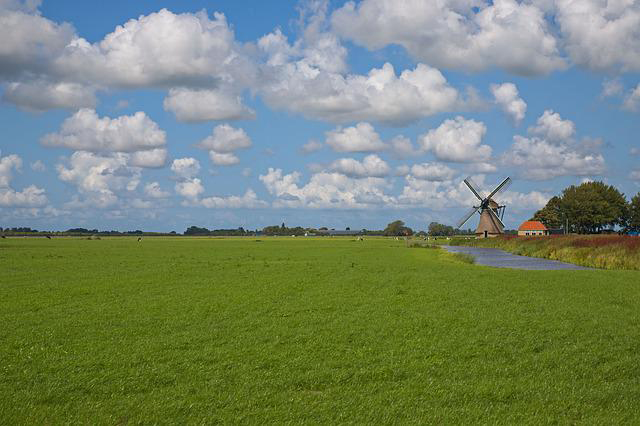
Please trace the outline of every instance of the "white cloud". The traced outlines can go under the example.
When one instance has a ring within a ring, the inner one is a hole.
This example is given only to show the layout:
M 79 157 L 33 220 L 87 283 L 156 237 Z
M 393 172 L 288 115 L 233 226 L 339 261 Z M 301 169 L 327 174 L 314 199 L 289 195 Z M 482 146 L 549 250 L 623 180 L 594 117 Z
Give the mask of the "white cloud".
M 437 159 L 442 161 L 459 162 L 485 162 L 490 158 L 492 151 L 491 147 L 487 145 L 482 145 L 482 139 L 486 131 L 486 127 L 483 123 L 472 120 L 467 120 L 459 116 L 454 119 L 445 120 L 438 128 L 429 131 L 418 138 L 418 143 L 423 150 L 432 152 Z
M 82 200 L 76 196 L 71 203 L 72 206 L 88 206 L 100 208 L 107 208 L 116 206 L 119 200 L 119 193 L 131 193 L 136 190 L 140 181 L 141 169 L 128 166 L 129 156 L 120 152 L 108 155 L 99 155 L 91 152 L 77 151 L 72 154 L 68 161 L 68 167 L 59 163 L 56 168 L 60 180 L 75 185 L 84 199 Z
M 243 104 L 240 95 L 221 90 L 192 89 L 180 88 L 172 88 L 163 103 L 164 109 L 174 113 L 178 121 L 185 122 L 196 122 L 220 120 L 232 120 L 255 119 L 255 112 Z
M 219 153 L 224 153 L 233 152 L 240 149 L 249 148 L 252 144 L 250 139 L 244 130 L 240 128 L 235 128 L 227 124 L 223 124 L 216 126 L 213 130 L 212 135 L 202 140 L 198 145 L 199 148 L 215 151 Z
M 333 28 L 341 35 L 370 49 L 379 49 L 392 44 L 404 46 L 412 57 L 438 67 L 477 71 L 498 67 L 513 73 L 526 76 L 546 74 L 565 67 L 565 63 L 558 50 L 558 44 L 541 10 L 534 4 L 517 2 L 513 0 L 501 0 L 490 2 L 466 1 L 441 2 L 374 0 L 364 0 L 357 4 L 350 1 L 333 13 L 332 18 Z
M 187 178 L 175 184 L 175 190 L 178 194 L 192 202 L 197 202 L 199 195 L 204 192 L 204 187 L 203 187 L 200 179 L 194 177 L 190 178 Z
M 33 171 L 42 172 L 46 171 L 46 167 L 44 163 L 40 160 L 36 160 L 35 162 L 31 163 L 31 165 L 30 166 Z
M 600 154 L 595 152 L 581 152 L 580 146 L 570 142 L 562 143 L 553 142 L 535 137 L 527 138 L 516 135 L 512 146 L 502 157 L 503 163 L 515 167 L 523 177 L 534 180 L 545 180 L 567 175 L 574 176 L 588 176 L 601 175 L 606 170 L 604 157 Z
M 185 179 L 193 178 L 199 173 L 200 169 L 200 165 L 198 160 L 194 158 L 190 157 L 174 159 L 171 166 L 171 170 L 178 176 Z
M 423 163 L 421 164 L 416 164 L 411 167 L 411 174 L 415 177 L 419 179 L 431 181 L 447 181 L 453 179 L 456 173 L 454 170 L 443 164 L 435 163 Z
M 10 186 L 13 176 L 13 170 L 21 170 L 22 164 L 22 159 L 18 156 L 14 154 L 8 156 L 0 157 L 0 206 L 5 207 L 39 207 L 47 204 L 47 198 L 45 194 L 45 190 L 32 185 L 25 188 L 21 191 L 17 191 Z
M 137 151 L 130 154 L 130 158 L 129 165 L 137 167 L 150 168 L 160 168 L 165 166 L 167 162 L 167 150 L 164 148 L 156 148 L 156 149 Z
M 501 84 L 492 84 L 490 88 L 496 102 L 501 108 L 513 121 L 517 126 L 525 116 L 527 105 L 518 95 L 518 90 L 515 84 L 511 83 L 505 83 Z
M 211 135 L 204 139 L 196 146 L 209 151 L 209 156 L 213 164 L 221 166 L 228 166 L 236 164 L 240 162 L 239 158 L 233 153 L 238 150 L 249 148 L 252 144 L 251 140 L 244 130 L 240 128 L 235 128 L 227 124 L 223 124 L 215 127 Z
M 638 169 L 630 172 L 629 177 L 629 179 L 637 181 L 640 181 L 640 169 Z
M 615 78 L 613 79 L 605 79 L 602 84 L 602 88 L 601 97 L 605 98 L 606 97 L 611 97 L 616 96 L 621 94 L 623 90 L 622 84 L 619 78 Z
M 560 115 L 552 110 L 545 110 L 542 116 L 538 118 L 536 126 L 532 127 L 528 129 L 529 133 L 540 136 L 549 142 L 552 143 L 564 142 L 572 138 L 575 132 L 575 126 L 573 122 L 569 120 L 563 120 Z
M 560 0 L 555 2 L 555 20 L 558 24 L 563 38 L 563 45 L 574 63 L 596 70 L 617 70 L 625 72 L 640 71 L 640 3 L 634 0 L 612 1 L 588 0 L 575 1 L 571 0 Z
M 392 65 L 386 62 L 381 69 L 371 69 L 367 75 L 348 74 L 344 75 L 330 72 L 315 68 L 303 61 L 265 68 L 264 73 L 269 76 L 261 86 L 260 93 L 265 101 L 271 106 L 298 113 L 311 118 L 336 122 L 344 122 L 368 120 L 394 125 L 403 125 L 434 114 L 458 109 L 464 105 L 456 89 L 452 88 L 441 73 L 436 69 L 419 63 L 414 70 L 405 70 L 397 77 Z
M 129 116 L 124 115 L 116 118 L 98 117 L 96 111 L 91 109 L 81 109 L 63 122 L 59 132 L 45 135 L 42 139 L 42 143 L 46 146 L 70 148 L 76 150 L 95 152 L 132 152 L 157 148 L 166 145 L 166 135 L 162 129 L 143 112 L 137 112 L 133 115 Z
M 13 154 L 3 157 L 0 156 L 0 188 L 8 187 L 10 183 L 13 178 L 12 170 L 20 170 L 22 166 L 22 159 L 18 155 Z
M 47 198 L 45 194 L 45 190 L 37 187 L 34 185 L 30 185 L 21 191 L 17 191 L 10 188 L 0 188 L 0 206 L 5 207 L 39 207 L 44 206 L 47 202 Z
M 315 140 L 311 140 L 302 146 L 301 151 L 304 154 L 308 154 L 319 150 L 322 149 L 323 145 L 321 142 Z
M 260 175 L 259 179 L 263 182 L 269 193 L 278 198 L 272 203 L 274 207 L 330 208 L 347 209 L 358 209 L 381 205 L 393 205 L 394 201 L 393 197 L 386 195 L 383 191 L 390 186 L 384 178 L 371 177 L 363 178 L 352 178 L 339 173 L 320 172 L 312 175 L 308 183 L 302 186 L 298 184 L 301 175 L 297 172 L 284 175 L 281 169 L 270 168 L 265 175 Z
M 231 153 L 220 153 L 213 151 L 209 151 L 209 156 L 211 161 L 214 165 L 223 166 L 229 166 L 237 164 L 241 161 L 235 154 Z
M 329 167 L 329 169 L 351 177 L 383 177 L 389 174 L 390 168 L 387 163 L 375 154 L 372 154 L 365 157 L 362 162 L 352 158 L 342 158 L 334 161 Z
M 85 79 L 114 87 L 212 87 L 222 82 L 231 86 L 253 78 L 253 66 L 238 46 L 223 14 L 214 13 L 212 20 L 205 12 L 176 14 L 163 9 L 157 12 L 131 20 L 120 26 L 98 43 L 92 44 L 78 37 L 64 49 L 64 54 L 57 58 L 55 65 L 57 70 L 80 81 Z
M 32 74 L 40 72 L 52 61 L 61 54 L 74 36 L 74 31 L 71 25 L 66 23 L 59 25 L 37 14 L 19 7 L 10 7 L 4 2 L 0 7 L 0 29 L 2 36 L 2 43 L 0 43 L 0 77 L 15 78 L 26 73 Z
M 42 80 L 24 82 L 13 82 L 6 85 L 3 95 L 3 100 L 14 104 L 21 108 L 30 111 L 43 111 L 56 108 L 73 109 L 88 107 L 95 107 L 96 103 L 95 89 L 91 87 L 76 83 L 68 82 L 49 82 Z
M 414 156 L 418 154 L 413 145 L 410 139 L 400 135 L 393 138 L 390 142 L 391 147 L 395 156 L 402 159 Z
M 636 111 L 640 109 L 640 84 L 638 84 L 625 98 L 623 105 L 623 108 L 632 111 Z
M 353 127 L 339 128 L 326 133 L 326 144 L 330 146 L 334 151 L 341 152 L 370 152 L 383 150 L 388 147 L 381 141 L 380 137 L 371 124 L 362 122 Z
M 267 203 L 259 199 L 254 191 L 250 189 L 248 189 L 243 196 L 237 196 L 219 197 L 215 196 L 203 198 L 199 201 L 199 205 L 208 208 L 257 208 L 266 207 Z
M 145 185 L 144 189 L 144 193 L 149 197 L 158 199 L 170 197 L 170 193 L 161 189 L 159 182 L 152 182 Z

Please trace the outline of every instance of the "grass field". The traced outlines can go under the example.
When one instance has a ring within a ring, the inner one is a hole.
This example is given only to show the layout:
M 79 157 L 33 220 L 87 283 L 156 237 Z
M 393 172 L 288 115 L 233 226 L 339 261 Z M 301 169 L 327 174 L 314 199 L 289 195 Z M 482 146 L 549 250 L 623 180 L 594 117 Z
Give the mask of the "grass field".
M 359 243 L 348 239 L 242 239 L 148 238 L 139 243 L 134 239 L 118 238 L 93 241 L 74 239 L 5 239 L 0 241 L 0 418 L 2 424 L 251 423 L 560 423 L 619 424 L 640 422 L 640 271 L 525 271 L 496 269 L 460 262 L 439 249 L 407 249 L 402 241 L 371 238 Z

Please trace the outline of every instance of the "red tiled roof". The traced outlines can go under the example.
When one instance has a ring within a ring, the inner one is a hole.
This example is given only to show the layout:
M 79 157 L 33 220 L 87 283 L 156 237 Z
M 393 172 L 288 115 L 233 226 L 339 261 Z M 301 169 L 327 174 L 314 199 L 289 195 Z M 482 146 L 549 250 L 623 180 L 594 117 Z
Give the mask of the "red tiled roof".
M 518 229 L 520 231 L 542 231 L 547 230 L 546 226 L 542 223 L 538 221 L 526 221 L 522 223 Z

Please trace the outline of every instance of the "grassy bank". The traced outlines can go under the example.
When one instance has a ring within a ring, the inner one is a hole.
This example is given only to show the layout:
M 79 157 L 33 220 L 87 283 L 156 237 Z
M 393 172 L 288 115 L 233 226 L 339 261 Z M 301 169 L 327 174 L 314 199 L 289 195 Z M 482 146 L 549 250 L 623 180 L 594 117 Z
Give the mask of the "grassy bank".
M 527 237 L 505 236 L 498 238 L 471 240 L 460 240 L 456 239 L 451 241 L 451 245 L 471 245 L 485 247 L 496 247 L 515 254 L 559 260 L 585 266 L 606 269 L 619 269 L 640 270 L 640 237 L 609 235 L 561 235 L 563 236 L 535 237 Z
M 527 271 L 492 268 L 462 263 L 440 249 L 408 249 L 405 242 L 388 239 L 296 238 L 224 239 L 170 238 L 51 239 L 0 239 L 0 412 L 2 424 L 362 424 L 633 424 L 640 422 L 640 271 Z

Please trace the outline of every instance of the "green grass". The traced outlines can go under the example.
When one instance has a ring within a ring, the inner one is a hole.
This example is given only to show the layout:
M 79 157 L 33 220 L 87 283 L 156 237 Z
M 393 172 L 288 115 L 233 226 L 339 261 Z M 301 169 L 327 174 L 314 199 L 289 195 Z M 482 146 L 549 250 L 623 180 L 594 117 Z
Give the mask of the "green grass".
M 632 236 L 606 235 L 557 235 L 544 237 L 531 237 L 507 236 L 485 239 L 455 239 L 451 241 L 451 245 L 468 245 L 499 248 L 512 253 L 520 255 L 552 259 L 576 264 L 584 266 L 605 269 L 617 269 L 640 270 L 640 238 Z
M 206 239 L 168 238 L 80 240 L 8 239 L 0 240 L 0 418 L 3 424 L 250 423 L 390 423 L 613 424 L 640 422 L 640 273 L 633 271 L 526 271 L 495 269 L 461 262 L 440 250 L 407 249 L 404 241 L 369 238 L 359 242 L 348 239 Z

